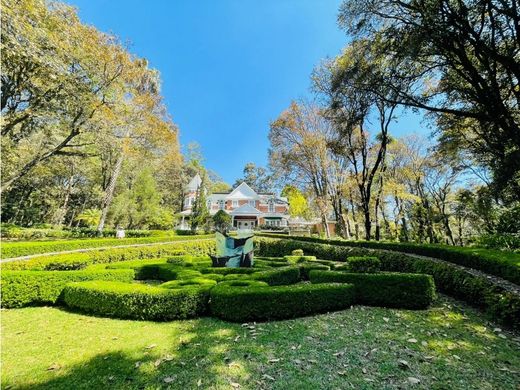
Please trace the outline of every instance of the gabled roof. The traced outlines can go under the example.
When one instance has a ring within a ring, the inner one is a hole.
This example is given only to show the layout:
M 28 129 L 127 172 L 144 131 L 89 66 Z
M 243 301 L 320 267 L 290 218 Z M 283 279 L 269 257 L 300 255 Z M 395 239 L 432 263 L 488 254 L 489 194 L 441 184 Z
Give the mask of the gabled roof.
M 260 199 L 258 195 L 247 183 L 243 182 L 238 186 L 225 198 L 230 199 L 248 199 L 255 200 Z
M 245 204 L 231 211 L 229 214 L 233 216 L 245 215 L 252 216 L 258 216 L 264 214 L 254 207 L 248 204 Z
M 197 191 L 202 182 L 202 180 L 199 174 L 196 174 L 191 180 L 186 187 L 186 190 L 189 191 Z

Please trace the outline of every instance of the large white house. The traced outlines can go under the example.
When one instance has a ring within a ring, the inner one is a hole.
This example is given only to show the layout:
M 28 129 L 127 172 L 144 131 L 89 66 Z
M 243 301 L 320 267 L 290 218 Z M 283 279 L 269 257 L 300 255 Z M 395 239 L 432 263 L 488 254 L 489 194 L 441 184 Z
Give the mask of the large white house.
M 214 215 L 218 210 L 223 210 L 232 217 L 232 226 L 240 230 L 249 230 L 259 226 L 264 225 L 284 227 L 288 226 L 289 216 L 289 204 L 287 198 L 283 197 L 279 197 L 272 193 L 257 193 L 248 185 L 244 181 L 240 185 L 230 192 L 220 193 L 212 193 L 207 195 L 207 205 L 210 215 Z M 196 193 L 202 182 L 201 177 L 197 174 L 189 183 L 185 189 L 185 193 L 182 215 L 181 229 L 188 229 L 189 226 L 188 221 L 192 212 L 192 207 L 195 201 Z

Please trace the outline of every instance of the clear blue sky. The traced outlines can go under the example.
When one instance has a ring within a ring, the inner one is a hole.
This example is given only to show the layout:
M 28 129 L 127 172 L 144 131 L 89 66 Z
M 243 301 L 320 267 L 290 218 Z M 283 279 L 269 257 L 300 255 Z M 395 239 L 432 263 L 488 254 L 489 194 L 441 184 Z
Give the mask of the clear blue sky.
M 266 166 L 267 160 L 269 122 L 277 117 L 293 100 L 311 95 L 309 76 L 321 59 L 337 55 L 347 40 L 347 36 L 337 27 L 336 18 L 340 0 L 207 0 L 200 1 L 180 0 L 171 1 L 103 0 L 68 0 L 67 2 L 78 7 L 81 20 L 103 31 L 113 33 L 129 43 L 131 52 L 148 59 L 150 65 L 161 72 L 163 94 L 169 111 L 180 130 L 180 139 L 183 146 L 193 141 L 200 144 L 206 160 L 204 165 L 215 171 L 231 184 L 242 174 L 243 166 L 248 162 Z M 417 117 L 407 116 L 394 127 L 394 136 L 419 131 L 421 126 Z

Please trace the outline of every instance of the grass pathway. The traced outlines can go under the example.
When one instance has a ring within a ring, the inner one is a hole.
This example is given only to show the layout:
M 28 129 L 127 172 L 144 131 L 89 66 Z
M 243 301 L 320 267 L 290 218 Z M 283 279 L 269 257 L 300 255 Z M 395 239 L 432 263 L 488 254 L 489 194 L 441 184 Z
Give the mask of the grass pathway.
M 520 335 L 502 330 L 484 320 L 480 313 L 452 299 L 442 296 L 428 311 L 410 311 L 356 306 L 350 310 L 294 320 L 256 324 L 233 324 L 210 318 L 162 323 L 120 320 L 87 316 L 51 307 L 2 310 L 2 388 L 61 389 L 89 389 L 93 388 L 134 389 L 186 388 L 193 389 L 397 389 L 517 389 L 520 385 Z

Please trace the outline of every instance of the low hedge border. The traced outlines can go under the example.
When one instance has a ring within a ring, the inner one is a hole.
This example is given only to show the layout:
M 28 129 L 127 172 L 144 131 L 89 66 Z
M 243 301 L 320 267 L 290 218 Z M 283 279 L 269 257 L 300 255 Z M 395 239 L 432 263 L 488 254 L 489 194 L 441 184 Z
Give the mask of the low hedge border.
M 279 235 L 264 233 L 260 233 L 256 235 L 259 236 L 289 240 L 297 240 L 299 248 L 294 247 L 293 249 L 299 249 L 302 247 L 305 252 L 315 254 L 300 243 L 306 242 L 356 248 L 382 249 L 414 254 L 436 258 L 449 262 L 480 270 L 489 274 L 497 276 L 510 281 L 516 284 L 520 285 L 520 254 L 511 252 L 469 247 L 459 247 L 434 244 L 420 244 L 396 242 L 363 241 L 330 240 L 313 237 L 295 236 L 288 237 L 283 235 Z M 289 249 L 279 256 L 292 252 Z
M 423 274 L 387 273 L 350 273 L 330 271 L 322 271 L 312 270 L 309 276 L 312 283 L 349 283 L 355 285 L 356 295 L 356 302 L 366 305 L 395 308 L 414 309 L 426 309 L 432 302 L 435 297 L 435 285 L 432 276 Z
M 354 286 L 347 284 L 304 284 L 288 286 L 265 287 L 250 285 L 244 287 L 225 283 L 221 283 L 210 290 L 210 309 L 212 314 L 222 319 L 233 322 L 279 320 L 299 317 L 331 311 L 346 309 L 354 303 L 355 297 Z
M 152 237 L 128 238 L 119 239 L 115 238 L 82 239 L 72 240 L 39 241 L 19 242 L 11 242 L 3 243 L 0 250 L 1 256 L 3 259 L 39 254 L 44 254 L 50 252 L 57 252 L 81 249 L 85 249 L 101 247 L 107 247 L 120 245 L 143 244 L 150 244 L 162 242 L 177 241 L 188 241 L 212 238 L 214 235 L 199 235 L 197 236 L 174 236 Z
M 281 267 L 271 270 L 256 272 L 250 275 L 250 278 L 253 280 L 262 281 L 267 283 L 271 286 L 285 285 L 289 285 L 297 283 L 301 280 L 300 268 L 295 266 L 290 266 L 286 267 Z
M 58 255 L 46 255 L 40 256 L 26 260 L 21 260 L 4 263 L 2 265 L 2 269 L 7 270 L 43 270 L 50 264 L 69 264 L 73 263 L 87 265 L 99 263 L 108 263 L 132 260 L 155 258 L 184 254 L 188 252 L 198 255 L 206 255 L 215 252 L 215 244 L 214 240 L 197 240 L 193 241 L 158 245 L 154 246 L 119 248 L 100 250 L 92 250 L 87 252 Z
M 376 250 L 358 247 L 338 246 L 293 240 L 286 237 L 282 239 L 262 237 L 255 240 L 256 250 L 261 256 L 281 256 L 285 253 L 289 253 L 293 249 L 304 248 L 306 253 L 312 253 L 320 258 L 326 258 L 337 261 L 344 261 L 349 256 L 375 256 L 379 258 L 382 270 L 393 272 L 420 273 L 432 275 L 436 286 L 438 290 L 480 308 L 493 319 L 504 324 L 514 328 L 520 328 L 520 297 L 512 292 L 494 284 L 485 278 L 471 274 L 448 263 L 438 262 L 426 259 L 422 259 L 404 254 Z
M 193 287 L 212 287 L 216 285 L 217 281 L 210 279 L 203 278 L 199 277 L 194 278 L 173 280 L 163 283 L 157 287 L 172 289 L 179 289 Z
M 1 306 L 4 308 L 17 308 L 32 305 L 37 305 L 56 304 L 60 299 L 63 290 L 67 283 L 94 280 L 103 280 L 125 282 L 131 282 L 134 278 L 134 271 L 130 269 L 123 269 L 119 270 L 100 270 L 90 271 L 86 270 L 78 271 L 2 271 L 0 280 L 1 290 Z
M 91 281 L 89 282 L 71 283 L 66 286 L 63 293 L 64 301 L 70 308 L 78 309 L 84 312 L 105 316 L 128 319 L 163 321 L 196 317 L 205 313 L 208 308 L 209 288 L 193 288 L 171 289 L 138 284 L 115 282 Z

